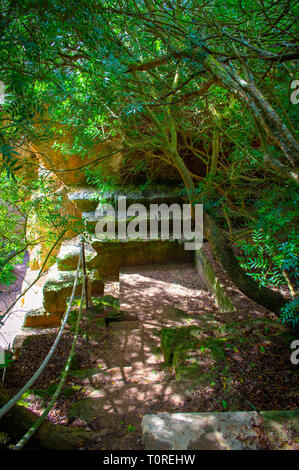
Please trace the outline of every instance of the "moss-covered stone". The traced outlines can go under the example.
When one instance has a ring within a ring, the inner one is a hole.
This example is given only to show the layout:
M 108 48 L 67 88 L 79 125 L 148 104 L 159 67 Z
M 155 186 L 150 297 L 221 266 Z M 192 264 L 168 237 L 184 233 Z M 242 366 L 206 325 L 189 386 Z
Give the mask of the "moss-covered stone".
M 127 319 L 128 313 L 120 310 L 119 299 L 110 295 L 107 295 L 100 298 L 93 299 L 93 311 L 102 316 L 103 317 L 96 320 L 96 324 L 101 327 L 104 327 L 104 324 L 108 325 L 113 322 L 117 322 L 122 321 Z
M 157 263 L 178 262 L 191 262 L 193 258 L 193 252 L 184 249 L 184 242 L 177 240 L 163 240 L 159 239 L 155 240 L 144 240 L 140 239 L 132 240 L 125 240 L 111 239 L 100 240 L 95 237 L 91 238 L 91 247 L 86 247 L 86 265 L 88 269 L 97 269 L 100 275 L 105 277 L 118 274 L 121 266 L 137 266 Z M 68 271 L 75 270 L 78 263 L 80 248 L 73 242 L 67 241 L 61 248 L 57 258 L 58 268 L 63 271 Z
M 98 256 L 94 258 L 90 264 L 90 268 L 97 268 L 102 276 L 115 275 L 119 273 L 121 267 L 126 266 L 138 266 L 158 263 L 181 262 L 191 262 L 193 257 L 192 251 L 185 250 L 183 242 L 176 240 L 126 240 L 106 240 L 102 241 L 94 238 L 91 243 L 93 247 L 97 252 Z
M 187 338 L 190 338 L 190 331 L 192 327 L 183 327 L 181 328 L 162 328 L 161 333 L 161 346 L 162 352 L 164 356 L 164 361 L 165 365 L 171 366 L 172 364 L 175 350 L 178 345 L 186 341 Z M 194 341 L 194 338 L 191 339 Z
M 45 310 L 50 313 L 63 314 L 66 309 L 68 296 L 70 298 L 76 274 L 76 271 L 59 271 L 58 266 L 54 265 L 50 270 L 43 289 L 43 305 Z M 88 276 L 91 287 L 91 291 L 92 295 L 101 296 L 104 290 L 104 282 L 96 269 L 88 271 Z M 75 295 L 80 295 L 82 288 L 82 276 L 78 280 Z
M 188 313 L 172 305 L 164 305 L 161 307 L 163 311 L 164 316 L 165 315 L 167 315 L 168 319 L 178 319 L 185 318 L 189 319 L 192 318 Z
M 198 271 L 200 276 L 210 291 L 214 294 L 216 302 L 218 307 L 221 312 L 228 312 L 235 311 L 235 307 L 233 303 L 225 291 L 214 271 L 211 264 L 201 249 L 196 251 L 195 256 L 195 265 Z
M 71 385 L 73 386 L 66 387 L 63 391 L 62 393 L 64 397 L 69 398 L 71 397 L 76 393 L 81 390 L 82 387 L 78 385 Z
M 104 400 L 93 398 L 86 398 L 73 404 L 69 411 L 69 417 L 73 417 L 80 418 L 88 422 L 96 418 L 104 415 L 105 413 L 102 408 L 101 403 Z
M 110 295 L 105 295 L 99 299 L 102 305 L 107 307 L 111 307 L 115 309 L 115 310 L 119 310 L 120 308 L 119 299 Z
M 210 383 L 215 376 L 226 376 L 229 372 L 229 368 L 227 363 L 224 349 L 227 338 L 213 338 L 213 339 L 202 337 L 202 328 L 195 326 L 188 327 L 172 328 L 163 328 L 161 334 L 161 347 L 164 357 L 165 364 L 174 368 L 177 379 L 196 381 L 202 383 Z
M 25 316 L 24 323 L 24 327 L 38 328 L 45 327 L 55 327 L 60 325 L 61 321 L 61 313 L 51 313 L 47 312 L 43 307 L 39 309 L 34 309 L 27 312 Z
M 100 318 L 96 320 L 95 323 L 97 327 L 102 329 L 106 328 L 107 325 L 106 320 L 105 318 Z
M 80 361 L 78 353 L 74 353 L 72 358 L 71 361 L 69 368 L 71 370 L 78 370 L 80 366 Z
M 65 241 L 61 245 L 59 253 L 57 257 L 57 261 L 58 269 L 62 271 L 67 271 L 76 270 L 81 249 L 77 238 Z M 89 245 L 85 245 L 85 256 L 87 267 L 91 264 L 93 259 L 97 256 L 97 252 Z

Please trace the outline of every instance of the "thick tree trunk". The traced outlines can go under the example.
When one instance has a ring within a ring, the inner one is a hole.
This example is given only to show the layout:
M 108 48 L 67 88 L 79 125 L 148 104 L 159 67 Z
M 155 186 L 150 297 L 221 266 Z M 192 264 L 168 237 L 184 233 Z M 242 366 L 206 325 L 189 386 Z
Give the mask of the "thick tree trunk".
M 46 449 L 57 450 L 68 450 L 77 449 L 91 442 L 97 440 L 98 436 L 96 433 L 85 431 L 79 428 L 72 428 L 60 425 L 54 425 L 48 422 L 44 422 L 36 433 L 32 438 L 32 444 L 37 447 Z M 21 406 L 15 405 L 0 421 L 0 430 L 8 433 L 11 437 L 17 441 L 24 435 L 37 419 L 36 415 L 25 408 Z M 10 398 L 7 392 L 0 382 L 0 407 L 2 407 Z
M 209 214 L 204 213 L 204 218 L 203 222 L 204 228 L 204 234 L 211 246 L 213 252 L 223 268 L 233 282 L 246 296 L 263 306 L 277 314 L 280 314 L 281 308 L 285 305 L 287 301 L 280 293 L 259 285 L 253 278 L 247 275 L 240 265 L 232 249 L 228 244 L 227 239 L 208 215 Z
M 208 214 L 204 210 L 203 227 L 204 235 L 210 243 L 212 251 L 224 270 L 232 281 L 239 289 L 243 293 L 252 300 L 279 315 L 281 308 L 286 304 L 287 300 L 279 293 L 265 287 L 261 286 L 242 269 L 236 257 L 225 236 Z M 174 152 L 173 158 L 185 184 L 189 197 L 190 203 L 194 204 L 195 200 L 195 189 L 193 181 L 186 166 L 180 156 Z

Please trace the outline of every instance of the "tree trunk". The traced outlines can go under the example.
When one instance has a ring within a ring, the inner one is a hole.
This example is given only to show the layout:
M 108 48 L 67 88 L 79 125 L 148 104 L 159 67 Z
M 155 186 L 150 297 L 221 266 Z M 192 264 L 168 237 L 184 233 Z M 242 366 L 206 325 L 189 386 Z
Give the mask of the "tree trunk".
M 267 101 L 260 91 L 252 84 L 243 79 L 226 65 L 221 63 L 209 54 L 204 61 L 205 68 L 211 73 L 213 77 L 220 81 L 229 91 L 233 91 L 236 95 L 245 105 L 249 110 L 256 121 L 272 139 L 277 141 L 281 148 L 285 156 L 291 164 L 291 168 L 295 168 L 295 163 L 299 156 L 299 145 L 291 133 L 282 121 L 276 112 Z
M 99 436 L 95 433 L 86 431 L 79 428 L 72 428 L 61 425 L 54 425 L 48 422 L 44 422 L 36 433 L 32 438 L 32 443 L 35 447 L 54 450 L 70 450 L 77 449 L 91 442 L 94 442 Z M 36 415 L 25 408 L 16 404 L 0 421 L 0 430 L 8 433 L 13 439 L 18 440 L 24 435 L 37 419 Z M 0 382 L 0 407 L 2 407 L 10 398 L 7 392 Z
M 212 251 L 224 270 L 232 281 L 241 292 L 257 303 L 279 315 L 282 307 L 288 302 L 280 293 L 265 287 L 261 286 L 242 269 L 236 257 L 225 236 L 208 214 L 204 210 L 203 223 L 203 234 L 210 243 Z M 173 157 L 178 170 L 185 184 L 191 205 L 194 204 L 196 199 L 194 183 L 185 164 L 178 154 L 174 152 Z

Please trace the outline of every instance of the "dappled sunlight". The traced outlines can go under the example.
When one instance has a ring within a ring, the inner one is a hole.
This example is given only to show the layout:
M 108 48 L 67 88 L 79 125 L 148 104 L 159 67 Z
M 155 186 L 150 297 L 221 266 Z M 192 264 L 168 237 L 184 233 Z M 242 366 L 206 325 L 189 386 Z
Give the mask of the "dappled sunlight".
M 201 282 L 198 274 L 195 268 L 190 264 L 178 264 L 176 265 L 163 265 L 129 268 L 123 269 L 120 274 L 121 282 L 120 296 L 121 308 L 125 310 L 130 311 L 140 319 L 147 322 L 151 320 L 162 323 L 171 321 L 182 323 L 183 317 L 194 316 L 206 313 L 212 313 L 216 308 L 211 294 L 201 288 Z

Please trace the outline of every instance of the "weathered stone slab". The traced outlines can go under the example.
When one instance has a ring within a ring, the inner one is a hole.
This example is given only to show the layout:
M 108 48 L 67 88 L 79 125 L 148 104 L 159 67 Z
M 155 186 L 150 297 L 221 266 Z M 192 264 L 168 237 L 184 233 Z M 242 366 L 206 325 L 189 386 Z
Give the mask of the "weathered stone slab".
M 165 365 L 172 367 L 175 371 L 177 379 L 192 382 L 204 384 L 209 384 L 215 376 L 229 375 L 229 364 L 226 360 L 225 349 L 225 338 L 219 337 L 207 338 L 201 326 L 187 326 L 189 327 L 167 328 L 162 328 L 161 333 L 161 348 L 164 358 Z
M 91 243 L 93 247 L 97 252 L 98 256 L 94 258 L 90 264 L 90 267 L 95 268 L 99 270 L 100 275 L 105 276 L 118 274 L 121 267 L 148 265 L 158 263 L 171 263 L 190 262 L 193 256 L 193 252 L 184 249 L 184 243 L 177 240 L 109 240 L 102 241 L 93 239 Z
M 48 327 L 55 327 L 60 325 L 61 321 L 61 315 L 59 314 L 51 313 L 47 312 L 44 308 L 39 308 L 41 309 L 36 309 L 30 310 L 26 313 L 23 327 L 35 328 Z
M 125 223 L 127 230 L 130 223 L 138 216 L 138 223 L 140 224 L 145 223 L 149 231 L 150 227 L 151 221 L 156 221 L 159 238 L 163 227 L 161 215 L 159 212 L 157 215 L 157 217 L 151 216 L 149 211 L 147 211 L 147 214 L 143 217 L 138 213 L 133 216 L 127 216 L 127 212 L 117 212 L 116 210 L 114 215 L 102 215 L 96 211 L 92 212 L 83 212 L 82 217 L 84 219 L 85 225 L 89 232 L 89 233 L 94 234 L 97 225 L 100 220 L 101 222 L 101 226 L 104 227 L 108 224 L 113 224 L 115 228 L 115 232 L 117 235 L 120 219 L 122 224 Z M 175 222 L 181 226 L 181 218 L 174 218 L 172 213 L 170 213 L 168 222 L 169 226 L 169 233 L 172 234 L 174 229 Z M 163 223 L 165 224 L 165 220 Z
M 76 273 L 75 271 L 59 271 L 57 264 L 56 263 L 49 271 L 43 290 L 43 305 L 45 310 L 50 313 L 64 314 L 67 304 L 67 298 L 71 295 Z M 101 277 L 96 269 L 87 272 L 91 288 L 91 294 L 98 297 L 102 296 L 104 291 L 104 284 Z M 82 283 L 82 276 L 78 280 L 75 295 L 81 295 Z
M 158 204 L 167 203 L 165 204 L 179 203 L 183 202 L 183 198 L 181 194 L 181 189 L 176 186 L 171 187 L 164 185 L 156 185 L 146 189 L 142 190 L 137 186 L 128 185 L 116 187 L 111 191 L 100 192 L 93 188 L 80 188 L 79 190 L 69 193 L 68 196 L 69 200 L 75 203 L 82 212 L 91 212 L 95 210 L 100 203 L 108 203 L 117 208 L 117 202 L 119 197 L 126 197 L 127 205 L 128 206 L 134 203 L 144 204 L 147 208 L 151 204 Z
M 59 270 L 63 271 L 76 270 L 80 253 L 81 251 L 81 247 L 79 243 L 77 238 L 72 239 L 64 241 L 61 245 L 59 253 L 57 257 L 57 262 Z M 93 259 L 97 256 L 97 252 L 89 245 L 85 243 L 85 257 L 87 266 L 89 266 Z
M 252 450 L 260 448 L 259 437 L 259 429 L 261 425 L 261 421 L 257 412 L 214 412 L 210 413 L 164 413 L 153 415 L 145 415 L 142 420 L 143 442 L 147 450 Z
M 68 193 L 68 198 L 70 201 L 75 203 L 80 210 L 86 212 L 90 212 L 95 210 L 99 202 L 98 196 L 99 197 L 98 193 L 95 189 L 91 188 L 80 188 L 80 189 L 74 192 Z
M 149 209 L 150 204 L 161 204 L 183 203 L 182 190 L 178 186 L 158 185 L 158 184 L 141 190 L 140 186 L 129 185 L 116 187 L 111 191 L 104 192 L 102 196 L 103 201 L 107 202 L 117 208 L 117 202 L 119 197 L 126 197 L 126 201 L 127 207 L 134 203 L 142 204 Z
M 184 249 L 184 242 L 172 239 L 168 240 L 144 240 L 140 239 L 136 240 L 125 240 L 111 239 L 100 240 L 95 237 L 91 237 L 90 245 L 86 245 L 86 264 L 88 269 L 98 269 L 100 276 L 114 276 L 119 274 L 120 267 L 127 266 L 136 266 L 160 263 L 188 262 L 192 261 L 193 256 L 193 252 Z M 62 244 L 57 259 L 58 268 L 62 271 L 72 271 L 76 269 L 80 252 L 80 248 L 76 239 L 66 241 Z
M 234 304 L 225 291 L 214 271 L 211 264 L 204 253 L 201 249 L 200 249 L 195 252 L 194 262 L 198 272 L 203 281 L 209 290 L 214 294 L 217 306 L 221 312 L 230 312 L 236 310 Z
M 21 333 L 15 337 L 13 342 L 12 349 L 14 354 L 14 358 L 17 359 L 19 358 L 22 348 L 31 341 L 31 339 L 35 337 L 37 335 L 43 335 L 57 333 L 57 328 L 32 328 L 26 327 L 28 328 L 22 328 Z

